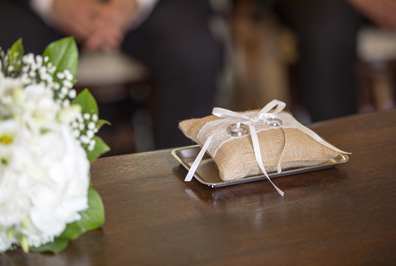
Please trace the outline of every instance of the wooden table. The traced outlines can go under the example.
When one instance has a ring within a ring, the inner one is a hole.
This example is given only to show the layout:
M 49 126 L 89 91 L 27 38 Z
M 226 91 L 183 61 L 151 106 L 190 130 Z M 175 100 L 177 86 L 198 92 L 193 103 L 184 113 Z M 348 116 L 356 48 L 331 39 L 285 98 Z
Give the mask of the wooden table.
M 396 109 L 387 112 L 364 114 L 315 124 L 311 128 L 338 147 L 353 153 L 347 163 L 334 168 L 278 178 L 273 181 L 286 193 L 283 199 L 267 181 L 262 181 L 215 189 L 204 186 L 195 180 L 189 183 L 183 182 L 186 172 L 167 150 L 99 159 L 92 166 L 92 181 L 104 201 L 106 212 L 106 222 L 101 230 L 92 231 L 73 241 L 65 251 L 57 256 L 45 254 L 25 254 L 19 250 L 0 255 L 0 265 L 192 265 L 196 264 L 215 265 L 305 265 L 309 264 L 340 265 L 396 265 Z

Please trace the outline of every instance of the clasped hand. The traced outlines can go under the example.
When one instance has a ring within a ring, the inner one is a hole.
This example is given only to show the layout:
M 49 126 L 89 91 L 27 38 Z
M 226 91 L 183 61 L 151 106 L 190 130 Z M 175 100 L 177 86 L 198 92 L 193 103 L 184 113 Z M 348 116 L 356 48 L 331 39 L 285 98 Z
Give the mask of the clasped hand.
M 119 50 L 126 32 L 132 24 L 137 8 L 136 0 L 110 0 L 106 1 L 96 0 L 54 0 L 53 6 L 53 10 L 55 14 L 56 21 L 55 22 L 57 27 L 66 34 L 74 36 L 79 43 L 82 44 L 83 49 L 88 51 L 97 50 L 103 50 L 109 52 Z

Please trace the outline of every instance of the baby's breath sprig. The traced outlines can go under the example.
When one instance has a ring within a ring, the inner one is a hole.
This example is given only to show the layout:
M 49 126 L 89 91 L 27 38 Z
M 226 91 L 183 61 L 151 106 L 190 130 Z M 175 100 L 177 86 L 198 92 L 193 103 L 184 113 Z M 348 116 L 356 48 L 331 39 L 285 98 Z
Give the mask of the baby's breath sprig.
M 37 84 L 41 85 L 52 90 L 54 94 L 54 98 L 61 106 L 66 107 L 70 105 L 70 100 L 75 98 L 77 93 L 73 88 L 73 83 L 74 79 L 72 73 L 67 69 L 57 72 L 57 68 L 49 60 L 49 56 L 34 55 L 30 53 L 23 56 L 19 51 L 14 51 L 10 48 L 6 52 L 0 48 L 0 69 L 6 77 L 10 77 L 15 78 L 19 77 L 24 87 L 25 86 Z
M 64 106 L 68 106 L 70 104 L 69 99 L 74 99 L 76 96 L 76 92 L 73 88 L 73 76 L 69 70 L 65 68 L 65 70 L 56 73 L 56 77 L 55 80 L 57 85 L 54 87 L 55 95 L 54 94 L 55 99 L 63 103 Z
M 88 150 L 89 151 L 93 151 L 95 147 L 95 141 L 94 137 L 95 135 L 98 131 L 96 124 L 98 120 L 98 116 L 95 114 L 85 113 L 83 114 L 79 114 L 76 120 L 71 123 L 71 125 L 73 132 L 74 137 L 78 140 L 83 148 Z
M 1 47 L 0 49 L 0 68 L 4 75 L 7 76 L 7 68 L 9 68 L 9 57 L 8 52 L 5 52 Z
M 61 106 L 66 107 L 70 105 L 70 99 L 74 99 L 76 95 L 76 91 L 73 88 L 73 76 L 70 71 L 66 69 L 62 71 L 56 72 L 56 67 L 49 60 L 48 56 L 43 57 L 39 55 L 28 54 L 23 57 L 23 64 L 22 69 L 21 80 L 24 85 L 33 84 L 40 84 L 44 86 L 53 90 L 54 94 L 54 98 Z
M 22 58 L 24 54 L 24 51 L 21 39 L 20 39 L 14 43 L 11 48 L 6 51 L 4 51 L 0 46 L 0 69 L 6 77 L 16 78 L 19 76 L 21 67 L 22 67 Z
M 6 52 L 0 48 L 0 69 L 3 73 L 5 76 L 15 78 L 19 76 L 20 69 L 22 64 L 22 60 L 21 59 L 22 55 L 20 53 L 16 51 L 12 52 L 10 48 Z

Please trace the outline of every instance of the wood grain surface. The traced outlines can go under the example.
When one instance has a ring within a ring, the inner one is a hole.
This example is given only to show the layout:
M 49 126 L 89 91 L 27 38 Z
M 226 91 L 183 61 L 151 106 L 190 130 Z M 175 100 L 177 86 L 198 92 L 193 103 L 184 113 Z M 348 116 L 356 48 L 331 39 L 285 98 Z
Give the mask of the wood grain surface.
M 208 188 L 194 180 L 188 184 L 183 181 L 186 172 L 172 156 L 169 150 L 110 157 L 97 160 L 92 166 L 92 182 L 104 201 L 106 212 L 106 222 L 102 229 L 89 232 L 71 242 L 68 248 L 59 255 L 23 253 L 20 249 L 0 255 L 0 265 L 250 265 L 396 265 L 396 110 L 359 115 L 318 123 L 310 127 L 338 148 L 352 152 L 348 162 L 335 168 L 277 178 L 273 181 L 286 193 L 283 199 L 267 180 L 215 189 Z

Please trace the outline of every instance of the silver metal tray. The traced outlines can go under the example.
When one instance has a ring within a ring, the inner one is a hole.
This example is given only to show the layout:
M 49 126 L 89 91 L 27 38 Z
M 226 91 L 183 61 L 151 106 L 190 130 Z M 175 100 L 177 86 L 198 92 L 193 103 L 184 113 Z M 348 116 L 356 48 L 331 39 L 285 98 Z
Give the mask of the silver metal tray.
M 227 181 L 223 181 L 219 176 L 218 170 L 212 158 L 207 154 L 205 154 L 194 175 L 194 176 L 199 182 L 212 188 L 232 185 L 266 179 L 265 175 L 253 176 L 249 176 L 242 179 Z M 334 167 L 348 161 L 348 156 L 340 153 L 338 156 L 326 162 L 314 166 L 297 168 L 293 169 L 285 170 L 280 173 L 275 172 L 273 173 L 267 173 L 270 178 L 295 174 L 312 171 Z M 195 145 L 175 149 L 170 153 L 178 160 L 183 167 L 189 170 L 196 157 L 201 149 L 200 145 Z

